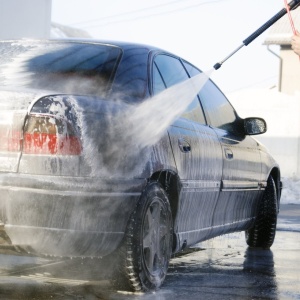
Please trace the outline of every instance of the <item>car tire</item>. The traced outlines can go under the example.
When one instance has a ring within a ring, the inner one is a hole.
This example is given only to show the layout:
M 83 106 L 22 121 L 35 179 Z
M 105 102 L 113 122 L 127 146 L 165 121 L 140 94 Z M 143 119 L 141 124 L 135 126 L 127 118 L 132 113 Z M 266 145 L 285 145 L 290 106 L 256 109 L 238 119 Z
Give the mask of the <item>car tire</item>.
M 170 206 L 167 195 L 159 183 L 155 182 L 151 182 L 144 191 L 129 222 L 125 238 L 123 244 L 119 250 L 119 260 L 113 281 L 114 287 L 132 291 L 152 291 L 158 289 L 162 284 L 166 275 L 172 251 L 172 236 L 173 232 L 172 223 L 172 215 Z
M 256 248 L 260 248 L 269 249 L 273 244 L 276 232 L 277 217 L 278 211 L 278 203 L 276 186 L 274 180 L 270 175 L 267 182 L 267 186 L 264 192 L 263 196 L 259 205 L 259 210 L 253 227 L 245 232 L 246 240 L 247 244 L 251 247 Z

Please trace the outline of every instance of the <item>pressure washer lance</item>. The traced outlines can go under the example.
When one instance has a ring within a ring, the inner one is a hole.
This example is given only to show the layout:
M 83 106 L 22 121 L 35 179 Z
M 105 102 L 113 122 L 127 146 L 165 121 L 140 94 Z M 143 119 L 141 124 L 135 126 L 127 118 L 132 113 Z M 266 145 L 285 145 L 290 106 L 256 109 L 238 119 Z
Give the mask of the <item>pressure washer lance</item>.
M 222 61 L 215 64 L 214 67 L 215 70 L 219 69 L 226 60 L 227 60 L 243 47 L 248 45 L 255 39 L 271 26 L 278 20 L 286 14 L 287 14 L 288 10 L 284 8 L 280 11 L 269 20 L 257 30 L 244 40 L 242 44 L 234 51 L 224 59 Z M 290 10 L 293 10 L 297 8 L 300 4 L 300 0 L 292 0 L 288 5 Z

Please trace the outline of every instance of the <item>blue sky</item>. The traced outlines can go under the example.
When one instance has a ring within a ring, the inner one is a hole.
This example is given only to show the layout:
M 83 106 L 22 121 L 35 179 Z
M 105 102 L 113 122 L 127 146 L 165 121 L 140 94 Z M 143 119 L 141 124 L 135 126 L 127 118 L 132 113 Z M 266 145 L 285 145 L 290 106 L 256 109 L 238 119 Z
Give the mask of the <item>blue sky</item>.
M 52 21 L 84 29 L 97 39 L 122 40 L 153 45 L 172 52 L 183 57 L 204 71 L 211 69 L 215 63 L 222 60 L 243 43 L 241 42 L 285 6 L 283 0 L 150 0 L 52 0 Z M 267 88 L 278 83 L 279 60 L 268 51 L 266 46 L 262 45 L 267 33 L 267 31 L 247 46 L 243 48 L 231 58 L 218 70 L 213 72 L 212 78 L 226 94 L 231 92 L 246 88 Z M 278 48 L 273 45 L 272 50 L 276 52 Z

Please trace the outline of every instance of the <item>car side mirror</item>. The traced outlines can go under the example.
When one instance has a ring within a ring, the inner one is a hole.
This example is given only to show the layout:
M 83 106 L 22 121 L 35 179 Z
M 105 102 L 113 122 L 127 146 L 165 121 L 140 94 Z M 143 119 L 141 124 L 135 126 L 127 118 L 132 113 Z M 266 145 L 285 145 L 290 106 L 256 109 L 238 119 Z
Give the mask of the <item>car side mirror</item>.
M 267 130 L 267 125 L 265 120 L 261 118 L 256 118 L 250 117 L 252 118 L 248 118 L 244 119 L 244 124 L 245 134 L 248 135 L 256 135 L 265 133 Z

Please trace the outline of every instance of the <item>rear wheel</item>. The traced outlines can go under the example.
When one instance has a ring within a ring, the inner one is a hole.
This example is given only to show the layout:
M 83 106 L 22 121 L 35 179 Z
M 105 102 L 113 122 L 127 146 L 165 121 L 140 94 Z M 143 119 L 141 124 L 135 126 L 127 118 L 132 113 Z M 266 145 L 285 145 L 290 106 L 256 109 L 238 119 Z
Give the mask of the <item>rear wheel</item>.
M 277 206 L 278 204 L 276 187 L 275 183 L 272 177 L 270 176 L 267 182 L 267 186 L 265 190 L 259 206 L 259 210 L 253 227 L 245 232 L 247 244 L 251 247 L 264 248 L 269 249 L 273 244 L 276 232 L 277 216 Z
M 158 289 L 164 281 L 168 267 L 172 249 L 172 216 L 168 198 L 165 192 L 157 182 L 154 182 L 149 184 L 143 194 L 130 220 L 126 234 L 126 238 L 120 250 L 120 260 L 117 272 L 118 274 L 114 281 L 115 286 L 135 291 L 145 291 Z

